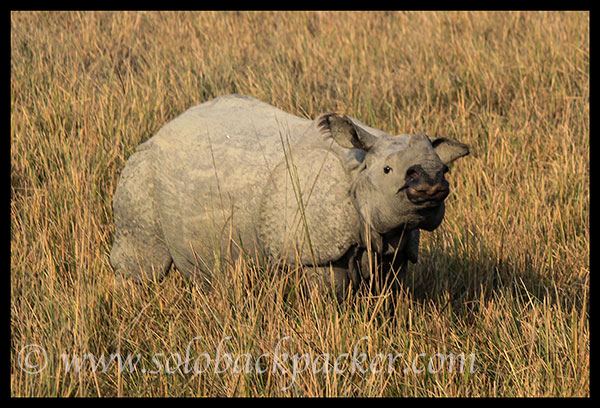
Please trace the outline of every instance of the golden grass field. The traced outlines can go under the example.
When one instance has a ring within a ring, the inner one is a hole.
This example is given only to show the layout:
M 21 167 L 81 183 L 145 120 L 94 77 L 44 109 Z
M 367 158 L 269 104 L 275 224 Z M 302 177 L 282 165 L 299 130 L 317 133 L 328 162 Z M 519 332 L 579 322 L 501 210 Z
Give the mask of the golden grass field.
M 589 12 L 11 12 L 11 200 L 10 387 L 12 396 L 590 396 L 589 304 Z M 422 233 L 419 263 L 412 266 L 392 312 L 388 296 L 357 295 L 340 305 L 327 296 L 298 296 L 298 273 L 284 274 L 269 266 L 242 260 L 227 268 L 210 288 L 190 282 L 172 271 L 163 282 L 144 285 L 137 296 L 115 288 L 108 259 L 114 231 L 110 202 L 124 164 L 137 145 L 188 108 L 224 93 L 248 94 L 297 115 L 312 118 L 323 112 L 338 111 L 393 134 L 424 131 L 430 135 L 454 137 L 470 145 L 471 154 L 454 165 L 447 177 L 452 185 L 444 222 L 434 233 Z M 217 370 L 216 364 L 201 372 L 183 370 L 178 364 L 187 351 L 195 360 L 203 353 L 245 357 L 238 363 L 267 356 L 249 370 Z M 64 363 L 87 353 L 96 356 L 138 356 L 145 370 L 93 369 L 89 358 L 78 372 Z M 439 354 L 474 355 L 474 372 L 448 370 Z M 323 356 L 301 373 L 299 361 L 288 357 L 279 368 L 274 365 L 276 345 L 290 356 Z M 382 364 L 371 370 L 350 369 L 354 351 Z M 381 369 L 386 354 L 401 353 L 393 372 Z M 340 369 L 324 357 L 348 355 Z M 402 370 L 415 362 L 422 372 Z

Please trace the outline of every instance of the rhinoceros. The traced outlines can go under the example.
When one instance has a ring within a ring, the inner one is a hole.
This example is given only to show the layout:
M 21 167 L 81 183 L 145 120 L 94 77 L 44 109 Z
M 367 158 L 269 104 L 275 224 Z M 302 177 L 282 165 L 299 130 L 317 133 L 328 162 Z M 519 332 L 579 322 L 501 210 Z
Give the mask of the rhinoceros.
M 115 234 L 110 261 L 118 276 L 129 281 L 163 278 L 173 262 L 179 271 L 188 276 L 212 276 L 224 262 L 231 262 L 241 255 L 258 255 L 291 265 L 305 265 L 341 299 L 349 289 L 358 287 L 363 282 L 373 282 L 376 276 L 393 277 L 395 282 L 405 273 L 408 261 L 417 262 L 420 229 L 431 231 L 440 226 L 445 210 L 444 201 L 449 192 L 449 184 L 445 178 L 449 163 L 469 153 L 468 146 L 450 138 L 431 139 L 424 133 L 391 135 L 343 114 L 325 113 L 312 120 L 293 115 L 251 97 L 235 94 L 221 96 L 191 108 L 164 126 L 151 138 L 138 146 L 123 170 L 113 198 Z

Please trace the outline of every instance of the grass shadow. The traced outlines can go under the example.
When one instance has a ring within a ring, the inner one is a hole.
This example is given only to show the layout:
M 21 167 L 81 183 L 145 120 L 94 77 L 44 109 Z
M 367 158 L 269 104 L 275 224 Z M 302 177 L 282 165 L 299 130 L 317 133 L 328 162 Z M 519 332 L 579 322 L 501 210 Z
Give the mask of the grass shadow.
M 451 251 L 447 252 L 436 250 L 429 252 L 422 251 L 418 264 L 410 266 L 404 281 L 404 288 L 414 301 L 422 305 L 432 303 L 443 309 L 450 307 L 456 317 L 470 321 L 475 315 L 481 305 L 488 302 L 504 298 L 515 299 L 521 306 L 535 303 L 558 307 L 563 310 L 584 309 L 589 314 L 589 305 L 584 294 L 589 285 L 582 277 L 572 276 L 567 279 L 559 279 L 549 268 L 536 270 L 533 266 L 515 262 L 508 257 L 500 258 L 492 250 L 480 249 L 466 256 Z

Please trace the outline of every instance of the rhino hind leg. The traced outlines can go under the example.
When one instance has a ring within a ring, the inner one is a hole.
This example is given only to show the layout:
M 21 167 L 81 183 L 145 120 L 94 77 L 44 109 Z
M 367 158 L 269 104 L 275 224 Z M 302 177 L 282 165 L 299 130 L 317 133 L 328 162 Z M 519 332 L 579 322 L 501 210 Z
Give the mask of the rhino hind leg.
M 150 152 L 138 150 L 130 159 L 123 172 L 113 200 L 113 211 L 115 223 L 115 237 L 110 256 L 110 262 L 114 269 L 119 280 L 132 280 L 138 282 L 148 280 L 160 280 L 166 275 L 172 263 L 172 257 L 162 237 L 158 215 L 155 209 L 152 197 L 152 164 L 146 155 Z
M 110 257 L 110 262 L 116 273 L 118 279 L 129 279 L 134 281 L 159 280 L 165 276 L 169 269 L 172 263 L 172 259 L 166 247 L 141 231 L 133 231 L 129 232 L 124 232 L 116 235 Z

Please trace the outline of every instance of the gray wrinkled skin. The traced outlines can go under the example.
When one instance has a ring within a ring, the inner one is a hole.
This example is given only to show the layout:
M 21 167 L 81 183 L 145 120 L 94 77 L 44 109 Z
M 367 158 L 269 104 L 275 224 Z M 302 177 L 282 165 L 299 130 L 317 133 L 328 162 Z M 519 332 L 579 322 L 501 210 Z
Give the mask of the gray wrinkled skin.
M 434 230 L 443 219 L 447 183 L 443 177 L 448 163 L 469 153 L 466 146 L 452 139 L 437 139 L 432 142 L 425 134 L 392 136 L 346 116 L 326 113 L 312 121 L 294 116 L 253 98 L 241 95 L 226 95 L 193 107 L 166 125 L 153 137 L 138 147 L 125 166 L 113 199 L 115 235 L 110 261 L 119 276 L 135 280 L 162 278 L 173 261 L 178 270 L 189 276 L 212 273 L 216 262 L 230 262 L 242 253 L 252 255 L 265 253 L 271 259 L 313 266 L 317 276 L 334 286 L 338 298 L 343 298 L 348 287 L 357 287 L 362 281 L 375 282 L 377 276 L 385 278 L 402 276 L 408 261 L 417 262 L 420 229 Z

